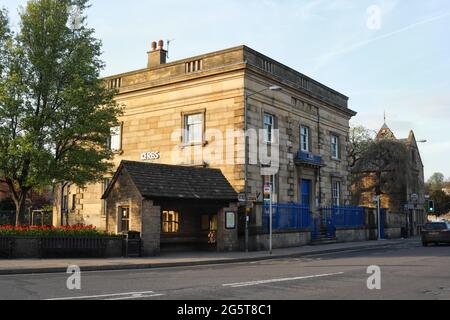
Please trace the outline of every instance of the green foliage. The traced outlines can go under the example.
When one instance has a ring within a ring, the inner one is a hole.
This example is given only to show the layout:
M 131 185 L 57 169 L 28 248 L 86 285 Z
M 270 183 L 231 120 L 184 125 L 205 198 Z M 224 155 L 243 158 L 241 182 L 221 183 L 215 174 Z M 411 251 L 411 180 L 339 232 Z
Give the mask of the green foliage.
M 358 126 L 350 128 L 348 149 L 349 165 L 351 168 L 355 166 L 356 163 L 374 142 L 373 135 L 370 130 L 362 126 Z
M 428 179 L 427 184 L 427 190 L 428 192 L 441 191 L 445 186 L 445 181 L 444 174 L 443 174 L 439 172 L 436 172 Z
M 445 193 L 444 191 L 440 190 L 435 190 L 430 193 L 430 198 L 434 201 L 435 211 L 434 213 L 437 215 L 444 215 L 450 213 L 450 196 Z
M 30 0 L 21 15 L 20 31 L 16 34 L 10 33 L 5 11 L 1 11 L 0 18 L 0 112 L 0 175 L 10 187 L 16 206 L 20 206 L 21 202 L 31 188 L 36 188 L 63 181 L 70 181 L 81 186 L 101 179 L 105 172 L 111 169 L 111 151 L 106 147 L 111 127 L 117 125 L 117 117 L 121 114 L 121 110 L 114 101 L 115 90 L 107 89 L 99 75 L 105 64 L 100 60 L 101 50 L 101 42 L 94 37 L 94 30 L 87 27 L 84 13 L 88 6 L 87 0 Z

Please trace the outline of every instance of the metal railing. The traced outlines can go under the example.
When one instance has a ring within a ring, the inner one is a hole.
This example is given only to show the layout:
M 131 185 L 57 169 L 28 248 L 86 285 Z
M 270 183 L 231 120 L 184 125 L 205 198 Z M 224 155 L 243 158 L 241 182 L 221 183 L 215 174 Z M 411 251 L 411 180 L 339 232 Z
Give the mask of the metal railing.
M 0 258 L 11 258 L 13 249 L 14 239 L 11 237 L 0 237 Z
M 350 228 L 355 227 L 365 227 L 366 223 L 365 211 L 363 207 L 347 206 L 334 206 L 330 207 L 323 207 L 320 209 L 322 213 L 322 219 L 330 220 L 334 227 L 346 227 Z
M 101 257 L 104 255 L 106 247 L 106 238 L 86 237 L 42 237 L 40 240 L 40 253 L 41 257 L 46 258 L 78 257 Z
M 366 217 L 364 207 L 346 206 L 336 206 L 322 207 L 318 210 L 321 212 L 320 217 L 313 219 L 309 206 L 294 203 L 282 204 L 273 204 L 273 213 L 272 222 L 274 231 L 284 231 L 304 229 L 312 229 L 313 233 L 317 233 L 322 229 L 327 229 L 329 234 L 333 234 L 336 227 L 351 228 L 360 228 L 366 226 Z M 262 222 L 263 230 L 269 231 L 269 205 L 265 204 L 263 208 Z
M 311 227 L 311 214 L 309 205 L 291 204 L 273 204 L 273 215 L 272 220 L 273 230 L 278 231 L 283 231 L 293 230 L 306 229 Z M 263 228 L 265 231 L 269 231 L 269 226 L 270 218 L 269 211 L 270 209 L 268 204 L 265 204 L 263 210 Z

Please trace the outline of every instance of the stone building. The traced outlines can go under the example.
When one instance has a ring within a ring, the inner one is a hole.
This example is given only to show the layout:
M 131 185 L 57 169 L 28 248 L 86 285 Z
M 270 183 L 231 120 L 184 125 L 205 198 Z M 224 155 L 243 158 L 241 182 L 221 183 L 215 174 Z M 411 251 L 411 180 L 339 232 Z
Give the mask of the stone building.
M 257 205 L 264 200 L 264 185 L 271 181 L 274 186 L 274 201 L 281 203 L 295 202 L 309 205 L 313 214 L 320 205 L 344 205 L 350 202 L 350 187 L 348 165 L 346 154 L 350 119 L 357 114 L 348 107 L 348 97 L 268 57 L 245 46 L 240 46 L 168 63 L 166 51 L 161 40 L 158 45 L 153 42 L 146 68 L 104 78 L 107 85 L 118 90 L 116 101 L 125 108 L 120 127 L 112 128 L 111 147 L 116 154 L 114 162 L 117 169 L 123 160 L 152 163 L 211 168 L 219 169 L 237 193 L 246 195 L 249 202 L 246 206 L 254 208 L 249 222 L 255 231 L 259 224 Z M 101 199 L 111 180 L 113 172 L 101 183 L 93 184 L 83 188 L 69 184 L 58 186 L 55 195 L 54 224 L 68 223 L 82 223 L 113 231 L 107 223 L 110 212 L 107 201 Z M 189 213 L 177 212 L 175 219 L 181 220 Z M 239 220 L 242 225 L 244 206 L 239 207 Z M 245 129 L 248 133 L 249 141 L 246 148 Z
M 178 249 L 183 246 L 207 249 L 208 244 L 216 244 L 219 251 L 231 251 L 239 249 L 237 229 L 237 194 L 219 169 L 215 169 L 167 165 L 138 162 L 122 161 L 109 186 L 102 197 L 106 201 L 107 209 L 106 216 L 107 230 L 117 233 L 134 229 L 142 234 L 144 255 L 153 255 L 160 252 L 161 246 Z M 183 221 L 176 216 L 184 214 Z M 220 225 L 219 221 L 228 221 Z
M 420 228 L 427 220 L 427 214 L 425 208 L 425 198 L 424 167 L 416 139 L 412 129 L 406 139 L 397 139 L 395 135 L 386 123 L 385 123 L 379 131 L 376 137 L 377 142 L 383 139 L 395 140 L 406 145 L 408 164 L 404 164 L 408 171 L 405 175 L 406 179 L 402 177 L 394 178 L 397 173 L 393 172 L 388 174 L 393 175 L 393 181 L 403 181 L 406 183 L 397 184 L 389 192 L 381 194 L 381 207 L 387 209 L 387 213 L 384 220 L 387 237 L 392 238 L 401 237 L 403 228 L 403 235 L 418 235 L 420 232 Z M 373 174 L 368 174 L 361 179 L 355 182 L 353 186 L 353 194 L 358 205 L 368 207 L 374 207 L 375 186 L 377 182 Z

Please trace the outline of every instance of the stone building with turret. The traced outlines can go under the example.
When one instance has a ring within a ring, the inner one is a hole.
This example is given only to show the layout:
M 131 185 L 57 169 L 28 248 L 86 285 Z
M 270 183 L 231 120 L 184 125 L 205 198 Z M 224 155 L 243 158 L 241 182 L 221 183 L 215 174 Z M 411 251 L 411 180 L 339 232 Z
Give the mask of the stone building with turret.
M 404 181 L 404 183 L 394 185 L 389 192 L 384 192 L 381 196 L 381 207 L 387 209 L 387 213 L 384 219 L 386 229 L 389 237 L 393 238 L 402 236 L 402 229 L 404 235 L 418 235 L 420 232 L 420 227 L 427 222 L 427 214 L 425 208 L 425 196 L 424 167 L 415 135 L 411 129 L 407 138 L 397 139 L 393 132 L 385 122 L 378 132 L 376 137 L 376 141 L 380 141 L 384 139 L 396 141 L 401 143 L 406 147 L 407 153 L 406 158 L 408 162 L 403 165 L 408 171 L 404 177 L 394 177 L 400 173 L 387 170 L 387 174 L 392 175 L 392 181 Z M 364 177 L 353 182 L 352 192 L 357 205 L 368 207 L 374 207 L 375 186 L 377 182 L 373 173 L 364 176 Z

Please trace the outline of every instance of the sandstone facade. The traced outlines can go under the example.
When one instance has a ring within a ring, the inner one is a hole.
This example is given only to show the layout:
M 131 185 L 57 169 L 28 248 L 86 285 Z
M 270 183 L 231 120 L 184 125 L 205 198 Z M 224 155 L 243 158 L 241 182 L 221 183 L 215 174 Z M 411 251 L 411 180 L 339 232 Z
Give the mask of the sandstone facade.
M 313 213 L 320 205 L 330 205 L 337 200 L 341 206 L 350 202 L 350 188 L 348 164 L 346 155 L 350 120 L 356 113 L 348 108 L 348 98 L 332 89 L 272 59 L 245 46 L 237 47 L 165 64 L 163 47 L 155 48 L 150 52 L 148 68 L 105 78 L 106 84 L 119 90 L 116 99 L 124 109 L 120 130 L 120 147 L 116 154 L 114 161 L 116 168 L 122 160 L 142 161 L 178 165 L 206 166 L 220 169 L 237 193 L 245 192 L 245 141 L 242 132 L 245 126 L 245 103 L 248 102 L 247 115 L 248 128 L 258 131 L 264 128 L 265 114 L 273 116 L 273 129 L 279 129 L 279 170 L 275 176 L 276 202 L 302 202 L 301 180 L 311 181 L 310 200 Z M 114 227 L 107 220 L 107 213 L 112 209 L 101 197 L 113 172 L 103 182 L 82 187 L 67 185 L 61 193 L 61 186 L 55 186 L 54 225 L 60 225 L 66 211 L 70 223 L 82 223 L 115 232 Z M 264 180 L 261 163 L 248 165 L 248 193 L 257 202 L 262 201 Z M 201 143 L 185 143 L 182 131 L 186 127 L 187 115 L 198 114 L 202 117 L 203 135 Z M 309 129 L 308 149 L 306 155 L 320 157 L 312 164 L 299 156 L 302 125 Z M 226 246 L 237 247 L 238 243 L 233 234 Z M 271 85 L 281 86 L 281 91 L 263 90 Z M 332 143 L 338 143 L 338 155 L 334 157 Z M 339 183 L 339 193 L 333 192 L 333 183 Z M 249 158 L 256 151 L 250 145 Z

